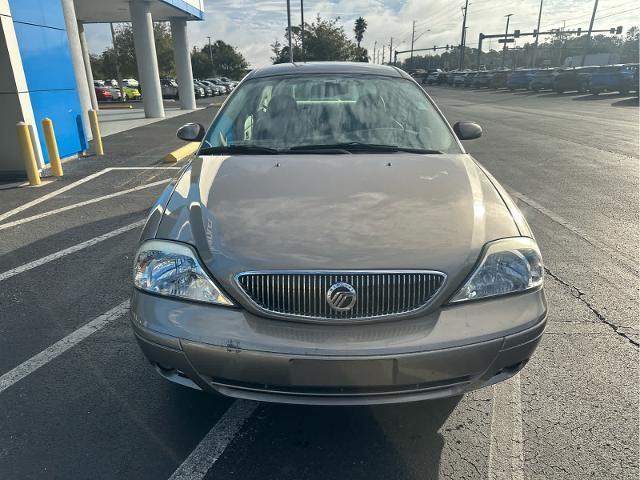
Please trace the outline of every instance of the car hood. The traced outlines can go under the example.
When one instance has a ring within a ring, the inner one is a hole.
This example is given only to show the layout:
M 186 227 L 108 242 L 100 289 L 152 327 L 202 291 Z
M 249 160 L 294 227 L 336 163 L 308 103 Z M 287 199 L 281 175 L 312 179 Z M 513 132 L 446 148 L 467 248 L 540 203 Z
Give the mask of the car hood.
M 212 156 L 198 157 L 185 169 L 170 198 L 156 234 L 157 238 L 176 240 L 192 244 L 214 277 L 230 290 L 237 288 L 233 279 L 238 272 L 259 270 L 372 270 L 389 269 L 434 270 L 446 273 L 448 277 L 447 288 L 454 288 L 470 271 L 487 241 L 520 234 L 512 216 L 492 183 L 469 155 L 425 155 L 390 153 L 391 154 Z

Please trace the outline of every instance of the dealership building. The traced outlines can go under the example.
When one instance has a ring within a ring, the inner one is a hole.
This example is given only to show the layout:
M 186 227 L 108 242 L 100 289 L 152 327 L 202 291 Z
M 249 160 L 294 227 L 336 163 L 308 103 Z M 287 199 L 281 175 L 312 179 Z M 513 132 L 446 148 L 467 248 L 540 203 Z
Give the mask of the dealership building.
M 80 155 L 87 150 L 88 142 L 92 139 L 88 113 L 90 109 L 98 109 L 84 30 L 84 26 L 89 23 L 130 22 L 132 26 L 139 79 L 143 93 L 144 111 L 147 118 L 162 118 L 165 114 L 163 104 L 152 22 L 170 21 L 181 109 L 195 109 L 195 103 L 189 44 L 187 38 L 187 22 L 204 19 L 203 0 L 0 0 L 0 146 L 0 178 L 24 176 L 24 168 L 20 146 L 16 132 L 16 123 L 23 122 L 29 126 L 37 163 L 40 168 L 45 168 L 49 161 L 42 131 L 42 119 L 52 119 L 61 158 L 68 158 Z

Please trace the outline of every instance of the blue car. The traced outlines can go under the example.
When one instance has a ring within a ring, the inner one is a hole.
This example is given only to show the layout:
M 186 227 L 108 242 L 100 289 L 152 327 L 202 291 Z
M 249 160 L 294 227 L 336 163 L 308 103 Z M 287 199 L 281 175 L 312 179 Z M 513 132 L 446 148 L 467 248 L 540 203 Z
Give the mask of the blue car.
M 507 80 L 507 88 L 512 91 L 518 89 L 528 89 L 529 85 L 535 74 L 536 70 L 515 70 L 510 73 Z
M 592 94 L 596 95 L 604 91 L 613 92 L 618 92 L 622 94 L 626 94 L 631 90 L 637 91 L 638 87 L 634 81 L 635 72 L 638 68 L 638 64 L 626 64 L 624 65 L 614 65 L 601 67 L 596 71 L 592 73 L 589 82 L 589 90 Z

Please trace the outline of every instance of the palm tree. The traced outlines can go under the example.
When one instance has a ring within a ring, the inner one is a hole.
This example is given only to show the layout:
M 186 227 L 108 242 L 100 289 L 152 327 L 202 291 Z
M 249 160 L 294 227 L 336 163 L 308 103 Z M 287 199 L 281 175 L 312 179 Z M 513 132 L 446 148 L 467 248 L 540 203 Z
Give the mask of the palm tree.
M 360 44 L 363 39 L 364 33 L 365 32 L 367 28 L 367 24 L 364 18 L 360 17 L 355 20 L 354 33 L 355 31 L 355 40 L 356 38 L 358 48 L 360 48 Z

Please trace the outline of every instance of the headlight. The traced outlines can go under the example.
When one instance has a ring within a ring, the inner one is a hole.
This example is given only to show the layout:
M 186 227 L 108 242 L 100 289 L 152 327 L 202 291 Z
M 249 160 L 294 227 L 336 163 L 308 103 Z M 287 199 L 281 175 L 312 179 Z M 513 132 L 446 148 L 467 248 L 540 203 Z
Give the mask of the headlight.
M 451 300 L 452 303 L 496 296 L 512 293 L 521 292 L 539 287 L 543 284 L 544 270 L 541 256 L 536 242 L 530 238 L 521 237 L 500 240 L 489 243 L 484 250 L 482 259 L 471 276 Z
M 209 277 L 202 267 L 194 250 L 187 245 L 163 240 L 151 240 L 142 244 L 137 253 L 134 264 L 134 285 L 141 290 L 161 295 L 180 298 L 228 306 L 233 305 L 232 301 L 227 298 Z

